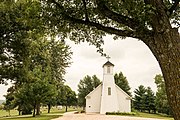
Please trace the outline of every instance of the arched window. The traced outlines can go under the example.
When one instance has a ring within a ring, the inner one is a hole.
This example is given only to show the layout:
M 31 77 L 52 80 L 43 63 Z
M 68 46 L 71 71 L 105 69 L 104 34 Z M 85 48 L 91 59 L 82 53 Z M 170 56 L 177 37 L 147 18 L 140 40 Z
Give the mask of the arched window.
M 108 87 L 108 95 L 111 95 L 111 87 Z
M 110 66 L 107 66 L 107 73 L 110 73 Z

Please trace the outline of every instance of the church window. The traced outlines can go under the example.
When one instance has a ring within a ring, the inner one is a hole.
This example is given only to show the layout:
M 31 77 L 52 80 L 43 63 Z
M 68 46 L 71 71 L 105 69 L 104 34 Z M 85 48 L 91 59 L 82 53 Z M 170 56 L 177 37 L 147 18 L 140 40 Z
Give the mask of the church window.
M 107 73 L 110 73 L 110 66 L 108 66 L 107 69 Z
M 111 87 L 108 87 L 108 95 L 111 95 Z

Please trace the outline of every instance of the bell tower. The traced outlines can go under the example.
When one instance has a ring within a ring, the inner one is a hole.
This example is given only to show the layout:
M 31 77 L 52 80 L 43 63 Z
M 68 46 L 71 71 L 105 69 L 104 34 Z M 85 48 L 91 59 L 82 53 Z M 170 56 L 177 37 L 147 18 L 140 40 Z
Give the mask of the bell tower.
M 113 72 L 114 64 L 113 64 L 109 61 L 110 57 L 108 55 L 107 60 L 107 61 L 103 66 L 103 78 L 102 89 L 101 104 L 100 114 L 104 114 L 107 112 L 105 111 L 113 112 L 118 111 L 118 100 L 116 90 L 114 78 Z

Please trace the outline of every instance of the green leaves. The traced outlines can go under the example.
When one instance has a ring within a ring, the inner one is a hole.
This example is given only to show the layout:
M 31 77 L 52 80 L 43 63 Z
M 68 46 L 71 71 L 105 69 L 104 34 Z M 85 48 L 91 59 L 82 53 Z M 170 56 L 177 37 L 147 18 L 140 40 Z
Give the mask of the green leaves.
M 155 96 L 153 92 L 150 87 L 145 88 L 143 85 L 140 85 L 136 90 L 135 88 L 135 92 L 134 90 L 135 95 L 133 99 L 133 107 L 138 110 L 142 112 L 145 112 L 147 109 L 149 113 L 153 110 L 154 114 L 156 112 L 155 103 Z
M 161 74 L 157 74 L 159 75 L 156 75 L 154 79 L 155 79 L 155 82 L 157 86 L 156 98 L 155 100 L 156 104 L 156 108 L 159 113 L 164 113 L 170 115 L 168 114 L 172 114 L 172 110 L 171 112 L 170 107 L 168 103 L 167 98 L 165 87 L 165 84 L 163 76 Z
M 85 103 L 86 105 L 85 100 L 85 96 L 87 95 L 98 86 L 101 82 L 100 81 L 96 76 L 97 75 L 94 75 L 91 77 L 87 75 L 88 76 L 86 76 L 81 80 L 80 81 L 78 85 L 78 93 L 79 91 L 78 96 L 78 104 L 81 106 L 85 107 Z
M 129 95 L 131 96 L 131 94 L 130 89 L 131 89 L 128 82 L 126 78 L 121 71 L 118 75 L 117 72 L 114 76 L 115 84 L 118 86 Z

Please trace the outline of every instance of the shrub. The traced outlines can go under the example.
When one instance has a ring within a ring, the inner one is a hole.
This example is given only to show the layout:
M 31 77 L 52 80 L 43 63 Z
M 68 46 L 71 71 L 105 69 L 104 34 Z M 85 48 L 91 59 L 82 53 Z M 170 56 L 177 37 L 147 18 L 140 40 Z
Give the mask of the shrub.
M 81 113 L 85 113 L 84 109 L 83 111 L 82 109 Z
M 127 116 L 131 115 L 129 116 L 135 116 L 137 114 L 134 112 L 129 112 L 131 113 L 123 112 L 106 112 L 106 115 L 129 115 Z

